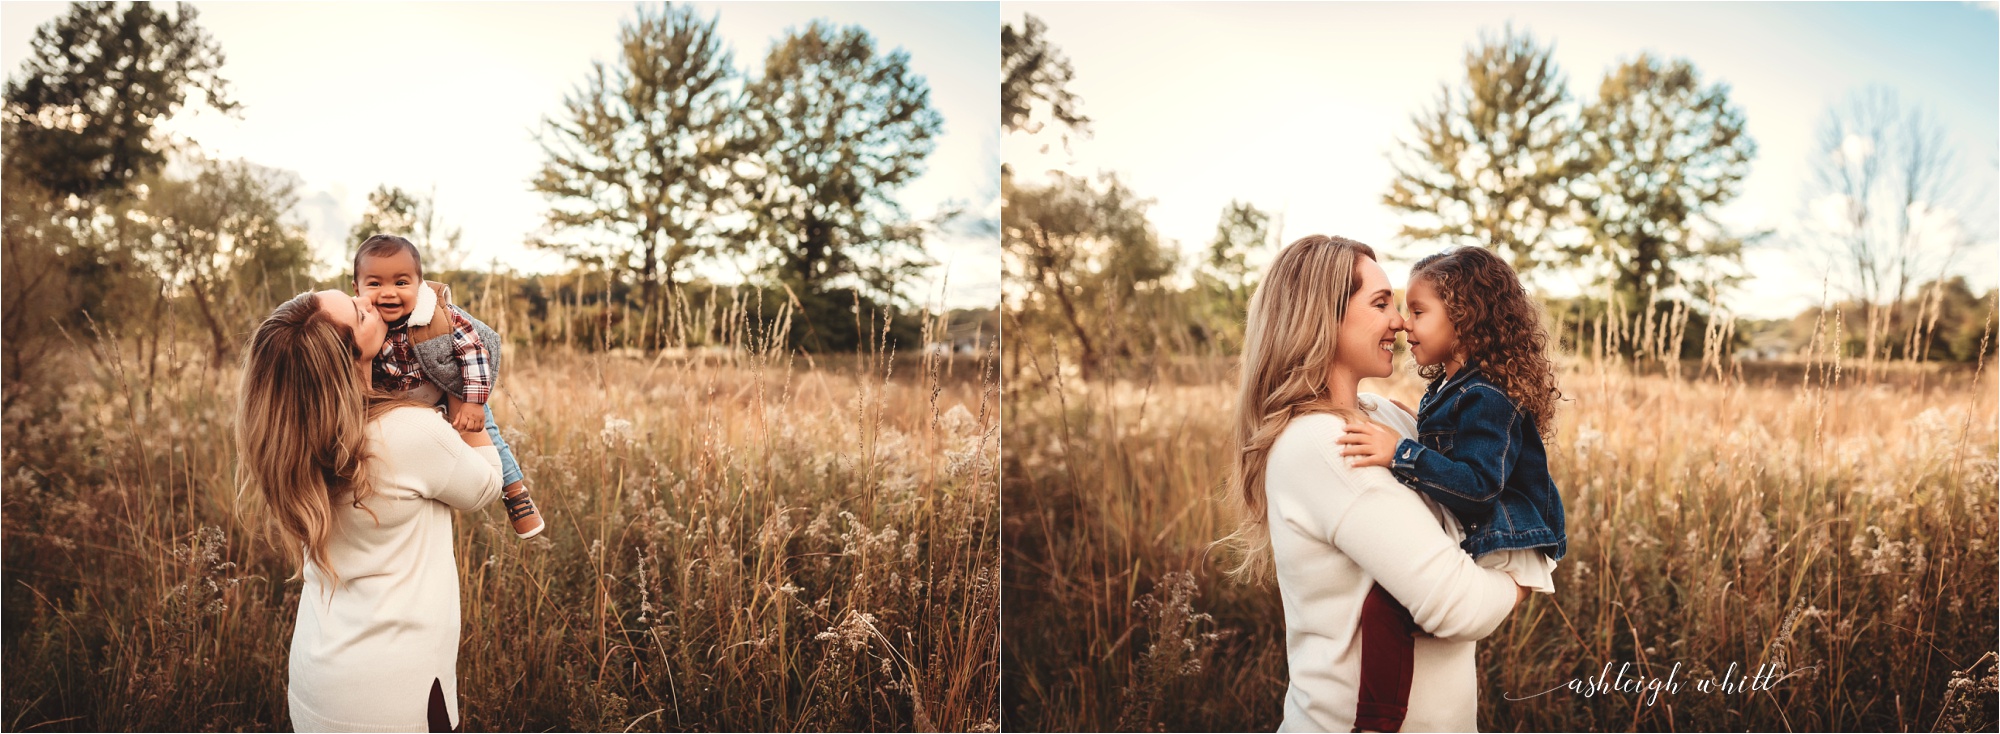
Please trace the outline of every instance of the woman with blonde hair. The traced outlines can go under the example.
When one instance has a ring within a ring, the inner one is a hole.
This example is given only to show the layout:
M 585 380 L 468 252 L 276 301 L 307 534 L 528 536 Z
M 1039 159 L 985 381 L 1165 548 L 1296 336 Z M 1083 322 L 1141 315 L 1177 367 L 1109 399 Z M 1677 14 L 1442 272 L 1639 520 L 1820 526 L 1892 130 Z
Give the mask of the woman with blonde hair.
M 1315 234 L 1291 243 L 1275 259 L 1251 299 L 1235 430 L 1238 455 L 1228 495 L 1241 514 L 1239 530 L 1229 538 L 1245 552 L 1237 576 L 1260 583 L 1275 577 L 1283 603 L 1290 679 L 1280 731 L 1349 731 L 1371 719 L 1358 709 L 1361 674 L 1360 616 L 1365 598 L 1377 583 L 1407 608 L 1413 623 L 1429 635 L 1414 642 L 1405 729 L 1473 731 L 1476 727 L 1475 641 L 1491 633 L 1512 610 L 1523 592 L 1506 573 L 1482 568 L 1459 548 L 1455 519 L 1378 467 L 1353 468 L 1338 443 L 1348 422 L 1373 420 L 1414 439 L 1415 419 L 1387 398 L 1359 392 L 1359 380 L 1392 375 L 1395 335 L 1405 328 L 1386 275 L 1367 244 Z
M 279 306 L 256 330 L 246 354 L 238 416 L 239 475 L 244 493 L 258 499 L 300 564 L 304 584 L 290 651 L 288 699 L 293 726 L 298 731 L 450 731 L 458 720 L 455 667 L 460 630 L 459 588 L 452 542 L 452 509 L 471 510 L 494 502 L 500 490 L 499 458 L 484 431 L 460 434 L 427 406 L 393 400 L 370 390 L 367 369 L 384 341 L 385 325 L 368 303 L 332 290 L 302 294 Z

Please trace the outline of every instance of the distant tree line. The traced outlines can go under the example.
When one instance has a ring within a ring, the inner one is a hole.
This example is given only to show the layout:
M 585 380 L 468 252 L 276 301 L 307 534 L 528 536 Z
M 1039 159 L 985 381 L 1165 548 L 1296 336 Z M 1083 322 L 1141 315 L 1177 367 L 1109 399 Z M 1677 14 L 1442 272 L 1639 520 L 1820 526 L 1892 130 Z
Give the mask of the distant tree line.
M 1976 293 L 1961 275 L 1912 285 L 1912 297 L 1888 306 L 1907 316 L 1913 328 L 1892 338 L 1869 330 L 1869 317 L 1880 317 L 1886 306 L 1857 298 L 1806 309 L 1788 319 L 1772 319 L 1747 323 L 1744 330 L 1750 347 L 1768 354 L 1781 354 L 1802 349 L 1812 342 L 1816 332 L 1837 352 L 1848 358 L 1864 358 L 1873 350 L 1880 359 L 1977 363 L 1983 346 L 1989 366 L 1993 362 L 1995 324 L 1991 319 L 2000 303 L 2000 291 L 1989 289 L 1983 294 Z
M 893 193 L 920 175 L 943 123 L 903 50 L 881 52 L 865 29 L 812 22 L 776 40 L 755 78 L 734 67 L 709 20 L 672 5 L 642 8 L 619 29 L 620 55 L 611 63 L 597 63 L 538 134 L 547 159 L 529 184 L 549 201 L 545 225 L 528 243 L 564 254 L 575 269 L 569 273 L 471 282 L 506 282 L 527 316 L 547 317 L 547 303 L 578 323 L 553 328 L 578 347 L 656 347 L 715 337 L 684 330 L 703 311 L 733 307 L 754 320 L 787 319 L 790 345 L 815 350 L 852 350 L 886 328 L 904 348 L 915 349 L 917 322 L 899 285 L 931 264 L 923 243 L 959 213 L 950 209 L 919 220 L 901 209 Z M 98 332 L 138 338 L 144 350 L 200 338 L 214 363 L 229 359 L 258 316 L 286 296 L 314 286 L 346 287 L 346 263 L 317 264 L 296 208 L 302 183 L 296 175 L 247 161 L 212 159 L 192 142 L 165 134 L 159 124 L 193 103 L 241 115 L 223 71 L 225 55 L 189 4 L 79 3 L 35 32 L 29 57 L 4 86 L 4 365 L 8 384 L 22 383 L 61 341 Z M 385 185 L 373 192 L 347 246 L 377 231 L 405 234 L 426 248 L 433 272 L 455 272 L 468 258 L 463 232 L 438 215 L 435 196 Z M 702 262 L 738 265 L 752 280 L 735 288 L 706 282 L 691 272 Z M 342 275 L 316 284 L 314 265 L 332 265 Z
M 1510 27 L 1467 48 L 1462 81 L 1442 85 L 1434 102 L 1410 117 L 1412 132 L 1392 149 L 1393 178 L 1381 201 L 1404 220 L 1387 254 L 1414 257 L 1454 245 L 1489 247 L 1530 280 L 1559 271 L 1595 284 L 1588 295 L 1547 302 L 1567 350 L 1605 343 L 1622 356 L 1701 358 L 1705 339 L 1719 334 L 1728 350 L 1748 345 L 1749 334 L 1732 329 L 1721 299 L 1746 278 L 1741 253 L 1777 233 L 1732 231 L 1716 214 L 1737 195 L 1757 150 L 1726 83 L 1707 83 L 1692 62 L 1643 53 L 1608 70 L 1589 104 L 1573 97 L 1549 47 Z M 1148 200 L 1105 171 L 1090 179 L 1056 172 L 1030 182 L 1003 166 L 1003 225 L 1012 369 L 1024 369 L 1022 348 L 1062 355 L 1088 375 L 1112 363 L 1178 354 L 1234 354 L 1240 348 L 1242 320 L 1256 276 L 1247 255 L 1275 252 L 1282 227 L 1278 217 L 1241 201 L 1226 206 L 1206 249 L 1187 259 L 1150 226 Z M 1811 202 L 1837 211 L 1820 226 L 1786 236 L 1793 250 L 1846 266 L 1849 307 L 1858 308 L 1859 357 L 1970 360 L 1965 334 L 1979 334 L 1993 295 L 1974 296 L 1945 272 L 1972 239 L 1962 211 L 1970 206 L 1949 184 L 1958 178 L 1940 128 L 1923 110 L 1900 107 L 1889 93 L 1871 88 L 1827 115 Z M 1083 101 L 1067 89 L 1076 72 L 1036 17 L 1003 26 L 1002 122 L 1007 133 L 1034 134 L 1054 125 L 1068 136 L 1089 136 Z M 1639 330 L 1690 338 L 1670 346 L 1629 338 Z

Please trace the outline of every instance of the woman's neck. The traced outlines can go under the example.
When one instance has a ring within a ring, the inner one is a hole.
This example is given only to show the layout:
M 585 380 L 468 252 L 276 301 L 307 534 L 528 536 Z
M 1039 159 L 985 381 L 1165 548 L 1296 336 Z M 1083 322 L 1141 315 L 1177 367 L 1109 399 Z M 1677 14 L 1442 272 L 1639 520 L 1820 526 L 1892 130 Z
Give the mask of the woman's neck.
M 1358 387 L 1361 377 L 1352 373 L 1343 366 L 1337 364 L 1332 371 L 1327 386 L 1329 390 L 1327 405 L 1336 410 L 1359 410 Z

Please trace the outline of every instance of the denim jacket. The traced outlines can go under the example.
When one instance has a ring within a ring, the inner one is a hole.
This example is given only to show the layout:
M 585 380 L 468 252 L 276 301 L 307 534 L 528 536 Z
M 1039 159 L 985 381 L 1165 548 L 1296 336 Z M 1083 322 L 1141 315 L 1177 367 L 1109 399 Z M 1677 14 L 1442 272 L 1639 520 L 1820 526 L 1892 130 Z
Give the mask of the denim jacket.
M 1505 549 L 1538 548 L 1557 561 L 1567 553 L 1563 503 L 1550 475 L 1544 446 L 1533 418 L 1522 412 L 1504 392 L 1481 375 L 1476 366 L 1467 365 L 1452 377 L 1431 382 L 1419 406 L 1417 440 L 1404 439 L 1398 444 L 1390 469 L 1397 478 L 1451 510 L 1464 526 L 1467 536 L 1460 547 L 1475 556 Z

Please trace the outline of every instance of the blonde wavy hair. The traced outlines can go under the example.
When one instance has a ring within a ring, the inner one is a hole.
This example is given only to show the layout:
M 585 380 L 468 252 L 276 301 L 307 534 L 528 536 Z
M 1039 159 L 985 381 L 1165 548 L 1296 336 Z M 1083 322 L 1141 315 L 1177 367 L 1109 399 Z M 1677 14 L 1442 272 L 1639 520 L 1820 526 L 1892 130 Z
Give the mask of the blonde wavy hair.
M 265 509 L 263 520 L 277 524 L 285 540 L 286 555 L 302 567 L 307 559 L 327 573 L 334 586 L 340 578 L 328 559 L 328 545 L 335 525 L 334 500 L 346 493 L 352 506 L 374 514 L 361 503 L 375 492 L 368 473 L 365 428 L 371 420 L 400 403 L 372 390 L 361 365 L 351 328 L 332 319 L 315 294 L 308 291 L 279 306 L 255 331 L 245 357 L 237 415 L 238 498 L 251 497 Z
M 1227 502 L 1239 512 L 1237 531 L 1218 542 L 1241 551 L 1241 561 L 1229 573 L 1242 580 L 1263 584 L 1273 576 L 1264 474 L 1270 448 L 1295 417 L 1315 413 L 1335 413 L 1354 421 L 1362 418 L 1332 404 L 1328 382 L 1347 305 L 1360 286 L 1359 258 L 1376 259 L 1372 247 L 1346 238 L 1310 235 L 1289 244 L 1268 268 L 1249 305 L 1234 434 L 1237 454 L 1227 493 Z

